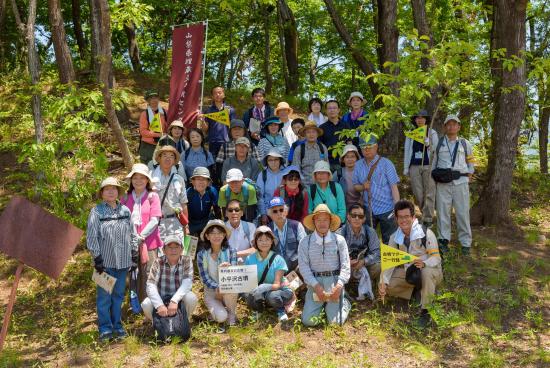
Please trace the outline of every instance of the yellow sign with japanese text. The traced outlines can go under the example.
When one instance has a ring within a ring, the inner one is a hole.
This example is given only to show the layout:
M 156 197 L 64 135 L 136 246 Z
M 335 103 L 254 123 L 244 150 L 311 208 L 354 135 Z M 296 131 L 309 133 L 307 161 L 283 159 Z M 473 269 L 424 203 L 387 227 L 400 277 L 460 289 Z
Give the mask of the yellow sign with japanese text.
M 156 114 L 154 114 L 154 116 L 151 122 L 150 121 L 149 129 L 154 132 L 158 133 L 162 133 L 162 127 L 161 123 L 160 114 L 158 113 Z
M 382 271 L 391 268 L 398 266 L 402 264 L 409 263 L 418 257 L 415 256 L 408 253 L 392 247 L 382 243 L 380 244 L 381 260 L 381 267 Z
M 222 111 L 204 114 L 204 117 L 209 118 L 215 121 L 230 127 L 229 110 L 224 108 Z
M 427 126 L 425 125 L 420 127 L 419 127 L 411 131 L 407 131 L 405 132 L 405 136 L 411 139 L 420 143 L 423 143 L 427 133 Z

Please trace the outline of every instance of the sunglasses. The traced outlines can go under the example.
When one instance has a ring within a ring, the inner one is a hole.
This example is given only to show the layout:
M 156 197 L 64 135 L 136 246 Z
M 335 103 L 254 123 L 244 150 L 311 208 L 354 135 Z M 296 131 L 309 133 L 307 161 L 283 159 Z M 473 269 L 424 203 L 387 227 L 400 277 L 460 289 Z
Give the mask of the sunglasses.
M 272 213 L 276 214 L 277 213 L 282 213 L 284 212 L 284 208 L 279 208 L 281 209 L 272 209 Z
M 232 213 L 239 212 L 242 210 L 239 208 L 229 208 L 228 207 L 227 212 Z
M 365 217 L 365 215 L 357 214 L 350 214 L 350 217 L 354 219 L 364 219 Z
M 299 181 L 300 179 L 300 177 L 296 175 L 290 175 L 292 176 L 287 176 L 286 179 L 288 181 Z

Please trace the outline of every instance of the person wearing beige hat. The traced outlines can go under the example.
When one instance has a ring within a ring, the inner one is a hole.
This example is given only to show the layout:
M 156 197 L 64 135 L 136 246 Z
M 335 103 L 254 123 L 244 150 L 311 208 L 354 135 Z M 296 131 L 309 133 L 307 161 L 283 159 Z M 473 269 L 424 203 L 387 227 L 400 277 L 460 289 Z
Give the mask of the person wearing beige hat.
M 219 268 L 237 264 L 237 256 L 236 251 L 229 246 L 228 240 L 231 235 L 231 230 L 219 219 L 209 221 L 201 233 L 200 238 L 204 243 L 204 247 L 197 255 L 197 264 L 200 278 L 204 286 L 204 301 L 211 316 L 216 322 L 221 323 L 228 321 L 229 325 L 231 326 L 236 324 L 236 311 L 238 294 L 228 293 L 222 294 L 219 289 L 219 280 L 218 275 Z
M 129 209 L 118 201 L 123 192 L 123 188 L 116 178 L 109 177 L 102 181 L 98 192 L 101 202 L 91 210 L 88 219 L 86 237 L 87 247 L 91 253 L 96 271 L 100 273 L 104 272 L 116 278 L 116 282 L 111 294 L 98 286 L 96 304 L 98 320 L 99 338 L 103 341 L 109 340 L 115 333 L 119 337 L 126 337 L 121 321 L 121 309 L 125 294 L 126 278 L 129 269 L 136 266 L 138 259 L 138 245 L 137 240 L 133 232 L 130 218 L 131 214 Z
M 339 216 L 333 214 L 326 204 L 319 204 L 312 213 L 304 218 L 304 227 L 313 232 L 301 241 L 298 248 L 298 262 L 300 272 L 308 288 L 306 293 L 305 302 L 302 314 L 302 323 L 307 326 L 315 326 L 321 322 L 319 317 L 324 310 L 329 323 L 343 324 L 347 318 L 352 305 L 345 296 L 344 286 L 350 279 L 350 262 L 347 244 L 344 238 L 335 232 L 340 226 L 341 222 Z
M 258 189 L 258 194 L 259 198 L 258 203 L 258 208 L 260 216 L 259 221 L 262 225 L 267 225 L 269 221 L 268 218 L 267 209 L 269 201 L 273 198 L 275 190 L 280 186 L 282 179 L 285 159 L 280 154 L 277 150 L 271 150 L 264 159 L 263 164 L 264 168 L 258 175 L 256 181 Z
M 219 213 L 219 207 L 217 206 L 218 198 L 218 192 L 211 184 L 211 176 L 209 170 L 204 167 L 196 167 L 190 180 L 192 186 L 187 189 L 189 221 L 189 231 L 191 235 L 197 236 L 206 225 L 209 219 L 216 217 L 216 213 Z
M 190 144 L 185 138 L 184 134 L 185 128 L 181 120 L 174 120 L 168 127 L 167 133 L 174 141 L 176 145 L 176 148 L 181 155 L 185 150 L 189 148 Z
M 342 121 L 346 124 L 352 129 L 356 129 L 364 124 L 364 118 L 368 115 L 367 111 L 363 108 L 367 101 L 360 92 L 355 91 L 351 93 L 347 101 L 348 105 L 352 109 L 342 117 Z
M 235 154 L 224 161 L 220 175 L 221 180 L 223 181 L 227 175 L 227 172 L 232 169 L 238 169 L 243 173 L 244 177 L 253 180 L 255 180 L 261 168 L 258 160 L 251 156 L 251 147 L 250 140 L 245 137 L 239 137 L 235 142 Z
M 188 228 L 183 226 L 179 219 L 184 217 L 188 219 L 186 187 L 184 179 L 179 175 L 175 166 L 179 162 L 180 156 L 176 149 L 171 146 L 163 146 L 155 152 L 155 159 L 160 165 L 153 171 L 152 176 L 157 188 L 159 196 L 161 199 L 162 216 L 159 227 L 162 239 L 168 235 L 177 234 L 183 238 L 184 232 L 188 234 Z
M 340 155 L 341 168 L 336 170 L 333 174 L 333 180 L 341 185 L 345 194 L 345 198 L 346 208 L 349 208 L 352 204 L 361 203 L 362 201 L 362 192 L 356 191 L 353 182 L 353 174 L 356 162 L 361 158 L 358 150 L 356 146 L 352 144 L 349 144 L 344 147 L 341 157 Z
M 315 122 L 311 121 L 307 121 L 304 126 L 300 131 L 300 135 L 306 138 L 304 144 L 297 146 L 294 152 L 292 164 L 299 168 L 304 178 L 304 185 L 308 186 L 314 183 L 313 176 L 314 165 L 319 161 L 329 161 L 328 155 L 329 155 L 327 147 L 318 141 L 318 138 L 323 135 L 323 131 L 319 128 Z
M 290 117 L 291 114 L 293 114 L 293 110 L 287 102 L 279 102 L 275 110 L 274 115 L 278 117 L 283 125 L 282 129 L 282 133 L 288 143 L 289 147 L 299 138 L 296 135 L 293 131 L 291 126 L 292 120 Z
M 310 212 L 320 204 L 325 204 L 330 208 L 331 212 L 339 217 L 343 224 L 346 220 L 346 214 L 345 195 L 341 185 L 331 180 L 332 173 L 328 162 L 324 161 L 318 161 L 315 165 L 313 172 L 314 183 L 308 187 L 309 207 Z
M 130 183 L 127 193 L 122 197 L 121 202 L 131 210 L 131 221 L 134 231 L 137 235 L 139 245 L 138 280 L 138 295 L 140 302 L 144 300 L 146 296 L 145 287 L 148 273 L 152 264 L 158 255 L 158 249 L 163 246 L 158 226 L 162 214 L 159 195 L 152 190 L 152 179 L 146 165 L 139 163 L 133 165 L 131 172 L 125 177 Z

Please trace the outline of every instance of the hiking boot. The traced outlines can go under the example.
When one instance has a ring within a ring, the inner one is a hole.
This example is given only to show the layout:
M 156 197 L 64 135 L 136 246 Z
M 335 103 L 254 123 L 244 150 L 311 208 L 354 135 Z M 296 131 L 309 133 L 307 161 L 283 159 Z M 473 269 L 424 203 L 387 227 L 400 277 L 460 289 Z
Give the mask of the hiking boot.
M 439 250 L 442 256 L 443 256 L 449 253 L 450 250 L 448 245 L 449 241 L 450 240 L 444 239 L 438 239 Z
M 472 248 L 468 247 L 462 246 L 461 250 L 462 256 L 466 257 L 470 257 L 471 249 Z
M 432 220 L 424 220 L 423 223 L 424 226 L 428 228 L 430 228 L 434 225 L 433 224 Z
M 277 315 L 279 322 L 289 321 L 288 320 L 288 316 L 285 312 L 284 309 L 283 311 L 279 311 L 278 310 Z
M 229 314 L 228 319 L 228 323 L 230 327 L 233 327 L 237 325 L 237 319 L 235 314 Z
M 108 342 L 113 338 L 113 334 L 111 331 L 107 331 L 99 334 L 99 341 L 102 342 Z
M 128 338 L 128 334 L 124 329 L 120 329 L 115 331 L 116 337 L 117 340 L 121 340 L 126 338 L 127 336 Z
M 426 328 L 430 323 L 431 323 L 432 319 L 429 313 L 426 309 L 423 309 L 421 312 L 420 316 L 417 318 L 416 323 L 417 326 L 422 329 Z

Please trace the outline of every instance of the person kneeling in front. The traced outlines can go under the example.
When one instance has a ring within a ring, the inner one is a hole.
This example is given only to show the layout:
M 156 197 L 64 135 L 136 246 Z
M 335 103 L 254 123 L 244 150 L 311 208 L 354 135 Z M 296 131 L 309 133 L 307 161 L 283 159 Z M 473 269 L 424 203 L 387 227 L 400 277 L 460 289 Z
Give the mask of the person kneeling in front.
M 421 303 L 421 312 L 418 322 L 419 327 L 424 327 L 432 320 L 427 309 L 433 298 L 436 287 L 443 279 L 438 243 L 435 234 L 428 228 L 423 228 L 415 217 L 413 203 L 406 200 L 400 200 L 395 204 L 394 212 L 398 225 L 397 231 L 391 235 L 388 245 L 406 252 L 417 257 L 413 262 L 385 270 L 382 274 L 379 286 L 380 297 L 387 295 L 410 299 L 414 291 L 420 293 Z
M 156 259 L 151 268 L 147 281 L 146 288 L 147 296 L 141 304 L 144 314 L 148 319 L 153 320 L 153 307 L 160 317 L 174 316 L 178 309 L 184 307 L 189 320 L 196 307 L 198 302 L 197 296 L 191 291 L 193 278 L 193 263 L 190 257 L 182 255 L 183 248 L 180 237 L 176 235 L 170 235 L 165 238 L 164 247 L 164 255 Z
M 302 316 L 302 323 L 307 326 L 314 326 L 320 323 L 320 315 L 324 309 L 328 322 L 343 324 L 347 318 L 351 307 L 349 300 L 344 295 L 344 286 L 350 278 L 350 262 L 347 245 L 344 237 L 333 232 L 340 227 L 340 218 L 329 210 L 328 206 L 320 203 L 311 214 L 305 217 L 304 222 L 305 227 L 313 232 L 300 242 L 298 250 L 298 260 L 300 272 L 308 286 Z

